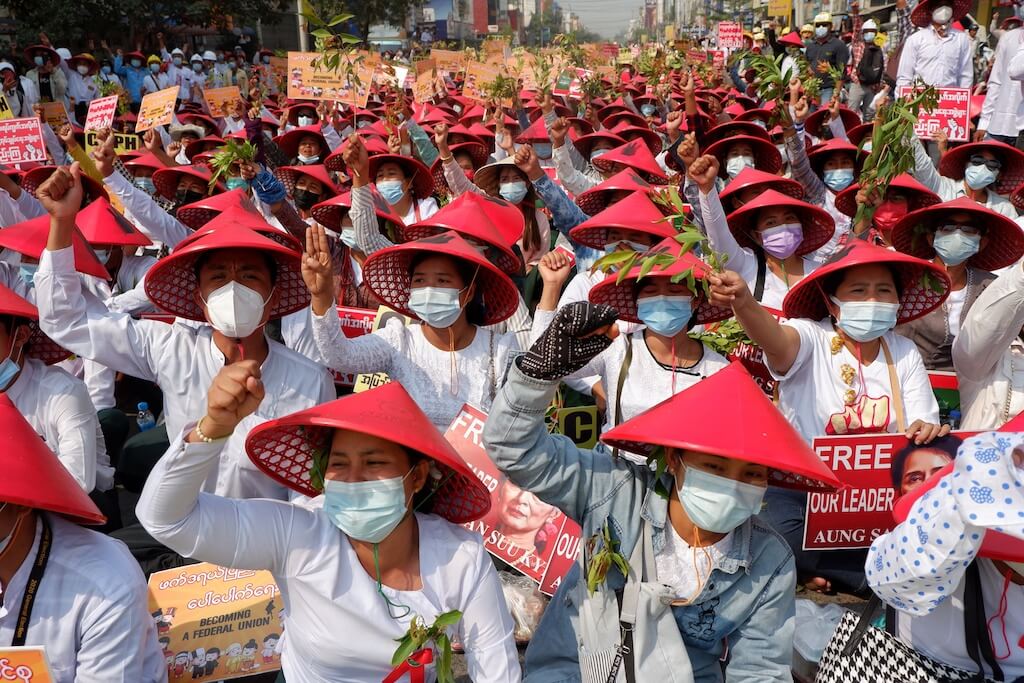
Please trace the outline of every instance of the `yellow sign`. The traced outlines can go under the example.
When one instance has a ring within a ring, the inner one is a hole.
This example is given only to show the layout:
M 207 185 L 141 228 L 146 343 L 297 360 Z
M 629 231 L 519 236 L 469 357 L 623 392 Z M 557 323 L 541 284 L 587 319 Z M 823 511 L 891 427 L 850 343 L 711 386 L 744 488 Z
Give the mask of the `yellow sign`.
M 385 373 L 379 372 L 377 373 L 366 373 L 357 375 L 353 388 L 353 393 L 360 393 L 375 388 L 391 382 L 390 377 Z
M 203 96 L 211 116 L 216 117 L 226 117 L 234 113 L 236 107 L 241 100 L 240 92 L 238 86 L 230 86 L 221 88 L 207 89 L 203 91 Z
M 168 680 L 225 680 L 280 670 L 280 658 L 276 651 L 283 629 L 283 600 L 270 572 L 224 568 L 207 562 L 151 574 L 149 582 L 149 610 L 155 622 L 168 673 Z
M 6 98 L 7 97 L 0 92 L 0 120 L 13 119 L 14 115 L 12 108 Z
M 133 134 L 114 133 L 115 141 L 115 153 L 119 155 L 132 152 L 137 152 L 142 148 L 142 144 L 140 136 Z M 94 131 L 90 130 L 85 132 L 85 145 L 86 149 L 90 154 L 94 149 L 100 145 L 98 131 Z
M 55 133 L 59 133 L 62 127 L 70 124 L 70 122 L 67 111 L 63 102 L 45 102 L 39 104 L 42 109 L 42 114 L 45 121 Z
M 562 408 L 557 411 L 558 427 L 558 433 L 569 436 L 578 447 L 587 449 L 595 447 L 602 426 L 600 422 L 596 406 L 579 406 L 581 407 Z
M 149 93 L 143 96 L 135 127 L 135 132 L 139 133 L 153 128 L 171 123 L 179 89 L 177 85 L 154 93 Z
M 768 16 L 773 17 L 788 17 L 792 10 L 792 0 L 768 0 Z
M 54 679 L 50 670 L 43 647 L 35 646 L 0 648 L 0 681 L 9 681 L 17 683 L 53 683 Z
M 321 100 L 337 101 L 361 108 L 366 106 L 374 74 L 375 64 L 366 60 L 356 63 L 351 76 L 340 70 L 336 72 L 322 68 L 318 70 L 314 65 L 314 61 L 322 57 L 321 53 L 303 52 L 288 52 L 287 95 L 289 99 Z
M 498 77 L 500 70 L 496 65 L 473 62 L 467 67 L 465 80 L 463 86 L 463 96 L 471 100 L 483 103 L 489 99 L 485 91 L 485 86 L 494 82 Z
M 467 57 L 464 52 L 435 49 L 431 49 L 430 58 L 434 60 L 439 70 L 451 74 L 466 70 Z
M 433 60 L 424 60 L 416 64 L 417 73 L 413 87 L 413 91 L 414 101 L 421 104 L 432 100 L 437 90 L 436 85 L 436 73 Z
M 665 27 L 665 39 L 667 43 L 672 43 L 675 39 L 675 25 L 669 25 Z

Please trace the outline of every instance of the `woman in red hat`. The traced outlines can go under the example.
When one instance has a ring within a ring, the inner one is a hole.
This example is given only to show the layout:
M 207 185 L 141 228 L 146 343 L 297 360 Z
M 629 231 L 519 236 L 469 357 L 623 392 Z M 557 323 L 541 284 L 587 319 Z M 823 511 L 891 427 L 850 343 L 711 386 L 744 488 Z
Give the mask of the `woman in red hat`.
M 505 320 L 516 311 L 520 295 L 510 278 L 454 230 L 374 252 L 363 264 L 363 277 L 371 291 L 388 306 L 424 324 L 406 326 L 397 318 L 372 335 L 348 339 L 341 332 L 332 284 L 333 270 L 329 244 L 322 227 L 309 229 L 302 272 L 312 297 L 314 339 L 329 368 L 341 373 L 383 372 L 404 385 L 438 428 L 444 430 L 466 402 L 487 410 L 500 382 L 500 368 L 504 368 L 510 355 L 519 348 L 514 335 L 481 329 Z
M 838 193 L 835 198 L 835 208 L 853 220 L 861 203 L 875 208 L 870 222 L 862 220 L 861 224 L 851 226 L 851 232 L 846 239 L 855 238 L 866 239 L 881 246 L 892 246 L 894 226 L 908 213 L 940 203 L 940 198 L 908 174 L 901 174 L 891 180 L 884 195 L 880 198 L 877 192 L 868 193 L 857 183 Z M 842 240 L 840 245 L 845 245 L 847 240 Z
M 916 343 L 928 370 L 954 371 L 950 349 L 962 323 L 978 297 L 996 278 L 993 272 L 1012 265 L 1024 255 L 1024 234 L 1014 221 L 988 209 L 967 197 L 911 212 L 897 223 L 892 232 L 894 248 L 919 258 L 932 260 L 936 266 L 944 269 L 951 282 L 950 293 L 940 308 L 901 326 L 897 331 Z
M 565 189 L 575 195 L 579 195 L 606 180 L 622 169 L 614 166 L 599 168 L 593 162 L 604 154 L 626 143 L 625 139 L 605 130 L 597 131 L 571 140 L 569 124 L 565 118 L 558 118 L 551 124 L 550 131 L 553 148 L 552 154 L 559 180 Z M 577 169 L 574 161 L 579 156 L 583 169 Z
M 514 363 L 485 424 L 484 439 L 489 455 L 508 478 L 579 522 L 587 545 L 549 605 L 528 650 L 528 680 L 611 680 L 622 667 L 628 680 L 685 682 L 723 679 L 733 680 L 790 681 L 795 572 L 789 550 L 758 516 L 768 482 L 803 489 L 830 489 L 839 483 L 741 366 L 727 367 L 602 435 L 605 446 L 645 454 L 657 469 L 576 447 L 565 437 L 549 434 L 542 417 L 562 377 L 580 369 L 614 342 L 605 335 L 620 314 L 610 307 L 580 302 L 563 308 L 531 350 Z M 744 408 L 721 411 L 723 400 Z M 602 571 L 600 553 L 609 563 Z M 632 652 L 659 654 L 633 657 Z M 728 664 L 721 663 L 728 646 Z
M 300 217 L 308 223 L 312 218 L 312 207 L 337 195 L 340 189 L 323 164 L 306 164 L 294 166 L 278 167 L 275 171 L 275 175 L 284 185 Z
M 1019 433 L 987 432 L 966 438 L 955 460 L 895 504 L 894 513 L 898 526 L 873 540 L 866 564 L 867 579 L 874 593 L 898 611 L 890 632 L 925 656 L 971 675 L 979 671 L 989 680 L 1020 680 L 1024 675 L 1024 462 Z
M 439 210 L 436 200 L 431 196 L 434 190 L 433 180 L 428 168 L 416 159 L 393 154 L 378 154 L 368 159 L 367 171 L 371 180 L 380 194 L 402 219 L 404 224 L 410 224 L 430 217 Z M 359 136 L 353 133 L 340 151 L 341 155 L 348 146 L 356 144 Z M 349 175 L 354 177 L 354 170 L 349 168 Z
M 787 291 L 819 266 L 809 256 L 828 241 L 834 232 L 834 225 L 830 216 L 822 209 L 773 190 L 766 190 L 756 199 L 725 216 L 715 187 L 720 163 L 714 156 L 706 155 L 691 163 L 688 174 L 690 179 L 698 188 L 700 207 L 711 248 L 725 253 L 729 267 L 739 273 L 754 292 L 755 298 L 765 306 L 778 310 Z
M 490 493 L 398 382 L 261 424 L 250 433 L 245 445 L 250 460 L 269 476 L 304 496 L 324 496 L 318 509 L 268 501 L 237 501 L 199 494 L 229 437 L 268 395 L 255 362 L 247 361 L 225 366 L 213 382 L 201 420 L 181 432 L 150 478 L 138 506 L 139 519 L 155 537 L 185 555 L 228 567 L 270 570 L 285 600 L 288 634 L 282 654 L 282 671 L 291 683 L 394 680 L 411 668 L 426 666 L 426 680 L 433 680 L 431 643 L 395 668 L 391 661 L 414 618 L 428 628 L 444 613 L 460 612 L 443 630 L 458 638 L 466 651 L 470 674 L 476 682 L 513 683 L 521 679 L 510 619 L 494 568 L 478 537 L 458 526 L 482 517 L 490 507 Z
M 944 201 L 967 197 L 994 211 L 1013 219 L 1017 219 L 1017 211 L 1008 199 L 1008 195 L 1024 182 L 1024 152 L 1006 144 L 993 140 L 963 144 L 951 149 L 943 155 L 937 169 L 919 139 L 913 142 L 915 158 L 912 174 L 923 184 L 938 195 Z

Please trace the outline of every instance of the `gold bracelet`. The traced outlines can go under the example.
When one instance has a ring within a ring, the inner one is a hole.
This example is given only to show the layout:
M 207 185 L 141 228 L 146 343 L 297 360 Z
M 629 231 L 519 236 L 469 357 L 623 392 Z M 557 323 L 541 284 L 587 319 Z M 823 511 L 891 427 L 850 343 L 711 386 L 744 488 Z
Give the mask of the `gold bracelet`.
M 446 163 L 454 158 L 455 157 L 451 154 L 450 154 L 446 157 L 439 157 L 442 162 L 442 163 Z
M 230 434 L 215 439 L 207 436 L 201 429 L 201 425 L 206 416 L 200 418 L 196 425 L 195 430 L 196 436 L 204 443 L 210 444 L 227 438 Z

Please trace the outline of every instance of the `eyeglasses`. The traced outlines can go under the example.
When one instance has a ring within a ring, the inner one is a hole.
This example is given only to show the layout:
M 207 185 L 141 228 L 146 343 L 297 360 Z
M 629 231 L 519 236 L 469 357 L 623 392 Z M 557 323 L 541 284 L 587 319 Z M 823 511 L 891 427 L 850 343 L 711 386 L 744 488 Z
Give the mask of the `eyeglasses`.
M 970 157 L 969 164 L 977 166 L 987 166 L 990 170 L 997 171 L 1001 169 L 1002 163 L 997 159 L 991 159 L 978 155 L 974 155 Z
M 968 236 L 979 236 L 984 234 L 984 230 L 973 225 L 951 224 L 947 224 L 936 227 L 936 235 L 949 235 L 956 231 L 959 231 Z

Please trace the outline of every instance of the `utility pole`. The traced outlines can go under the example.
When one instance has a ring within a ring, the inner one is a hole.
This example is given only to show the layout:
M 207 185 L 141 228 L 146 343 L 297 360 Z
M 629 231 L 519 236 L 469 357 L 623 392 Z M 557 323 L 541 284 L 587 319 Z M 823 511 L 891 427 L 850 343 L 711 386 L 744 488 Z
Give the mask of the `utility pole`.
M 298 31 L 299 50 L 303 52 L 308 52 L 309 47 L 308 42 L 308 33 L 305 18 L 302 16 L 304 11 L 304 0 L 296 0 L 296 12 Z

